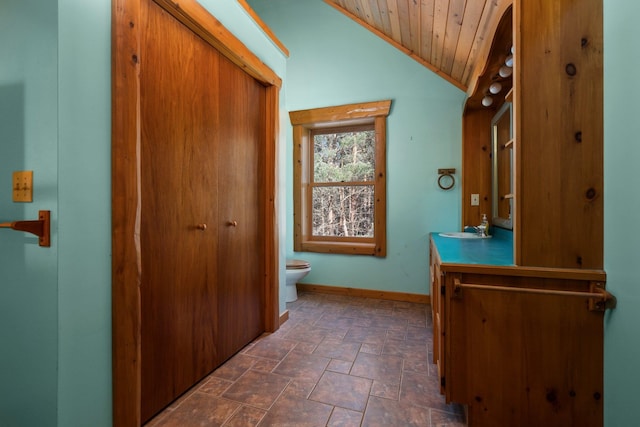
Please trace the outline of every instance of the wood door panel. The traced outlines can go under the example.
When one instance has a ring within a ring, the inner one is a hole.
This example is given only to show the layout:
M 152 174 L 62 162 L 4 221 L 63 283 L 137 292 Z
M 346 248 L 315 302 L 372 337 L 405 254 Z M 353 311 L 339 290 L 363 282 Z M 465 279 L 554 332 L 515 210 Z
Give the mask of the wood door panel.
M 217 366 L 220 362 L 215 341 L 216 307 L 216 266 L 217 179 L 216 172 L 217 156 L 218 100 L 217 89 L 219 54 L 153 2 L 149 2 L 142 49 L 141 96 L 142 141 L 141 182 L 142 210 L 141 223 L 142 277 L 141 290 L 142 332 L 142 419 L 146 420 L 169 403 Z M 207 224 L 206 230 L 197 229 L 197 224 Z
M 447 277 L 447 294 L 448 344 L 447 387 L 448 399 L 469 405 L 469 425 L 480 426 L 504 425 L 599 426 L 602 422 L 603 312 L 589 311 L 587 300 L 575 297 L 475 289 L 463 289 L 457 297 L 453 291 L 453 277 Z M 521 278 L 521 284 L 543 289 L 558 289 L 573 288 L 578 282 L 556 280 L 555 286 L 549 286 L 551 279 Z M 518 282 L 517 278 L 489 276 L 494 284 Z M 463 274 L 462 279 L 464 283 L 478 283 Z
M 219 348 L 226 359 L 264 331 L 263 284 L 264 258 L 261 253 L 265 245 L 261 219 L 264 215 L 263 208 L 265 204 L 260 177 L 264 175 L 264 139 L 266 89 L 224 57 L 220 62 L 220 123 L 220 158 L 225 160 L 219 166 L 219 210 L 220 220 L 219 243 L 219 263 L 226 266 L 219 273 Z

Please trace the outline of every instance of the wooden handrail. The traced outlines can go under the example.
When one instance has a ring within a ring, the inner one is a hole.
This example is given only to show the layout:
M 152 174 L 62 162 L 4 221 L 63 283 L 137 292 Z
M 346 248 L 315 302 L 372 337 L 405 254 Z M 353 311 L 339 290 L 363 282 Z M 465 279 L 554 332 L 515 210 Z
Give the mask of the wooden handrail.
M 458 297 L 462 289 L 473 289 L 493 291 L 500 291 L 526 293 L 532 294 L 551 295 L 573 297 L 601 299 L 598 303 L 591 301 L 589 307 L 592 310 L 604 311 L 606 309 L 610 309 L 615 308 L 617 302 L 615 297 L 603 288 L 592 282 L 590 292 L 569 291 L 554 289 L 549 289 L 531 288 L 494 285 L 474 284 L 461 283 L 460 279 L 454 278 L 454 295 Z
M 39 237 L 39 246 L 50 247 L 50 210 L 41 210 L 39 213 L 39 219 L 35 220 L 17 221 L 0 223 L 0 228 L 8 228 L 19 231 L 31 233 Z

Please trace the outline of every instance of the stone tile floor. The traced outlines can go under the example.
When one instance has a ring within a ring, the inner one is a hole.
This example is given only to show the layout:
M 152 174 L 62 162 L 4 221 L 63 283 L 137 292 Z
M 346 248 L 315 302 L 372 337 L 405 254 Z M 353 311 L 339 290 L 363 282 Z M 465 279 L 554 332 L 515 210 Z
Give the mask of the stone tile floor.
M 447 404 L 439 393 L 436 367 L 432 362 L 432 336 L 429 306 L 422 304 L 301 292 L 297 301 L 287 304 L 289 319 L 277 332 L 259 337 L 148 423 L 147 426 L 341 426 L 402 426 L 451 427 L 466 426 L 462 406 Z

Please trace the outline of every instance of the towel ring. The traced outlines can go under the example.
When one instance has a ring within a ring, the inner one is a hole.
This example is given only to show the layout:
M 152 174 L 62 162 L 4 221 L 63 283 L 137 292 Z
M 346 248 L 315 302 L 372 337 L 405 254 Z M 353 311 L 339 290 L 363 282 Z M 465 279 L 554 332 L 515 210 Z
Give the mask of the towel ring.
M 438 169 L 438 174 L 440 175 L 437 181 L 439 187 L 444 190 L 449 190 L 454 187 L 455 183 L 455 177 L 452 175 L 455 173 L 455 169 L 454 168 L 450 169 Z M 447 186 L 444 178 L 449 177 L 452 181 Z

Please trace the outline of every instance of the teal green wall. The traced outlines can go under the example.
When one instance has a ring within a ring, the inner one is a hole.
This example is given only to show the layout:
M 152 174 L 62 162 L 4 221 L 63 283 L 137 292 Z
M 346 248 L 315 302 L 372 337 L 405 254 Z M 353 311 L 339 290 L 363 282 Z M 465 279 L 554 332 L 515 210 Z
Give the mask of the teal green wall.
M 286 123 L 287 221 L 286 251 L 289 257 L 303 258 L 311 262 L 312 272 L 302 281 L 308 283 L 423 294 L 428 293 L 428 232 L 459 229 L 460 207 L 460 184 L 450 191 L 443 191 L 437 187 L 437 168 L 461 167 L 461 118 L 464 93 L 340 13 L 322 1 L 252 0 L 251 5 L 292 53 L 287 65 L 286 107 L 289 111 L 360 102 L 392 99 L 392 110 L 388 119 L 387 222 L 387 257 L 351 256 L 293 252 L 292 231 L 292 135 L 290 123 Z
M 0 158 L 0 222 L 22 218 L 36 218 L 38 209 L 52 210 L 52 248 L 40 248 L 35 237 L 0 228 L 0 373 L 0 425 L 13 427 L 50 426 L 108 426 L 112 425 L 111 378 L 111 92 L 111 0 L 3 0 L 0 4 Z M 284 79 L 285 59 L 236 1 L 201 1 L 225 25 L 279 75 Z M 34 170 L 34 203 L 18 204 L 11 201 L 11 173 L 15 170 Z M 283 171 L 278 184 L 284 186 Z
M 57 237 L 55 226 L 58 216 L 57 189 L 58 166 L 56 161 L 58 128 L 56 111 L 58 102 L 56 86 L 58 73 L 57 52 L 57 1 L 5 0 L 0 3 L 0 106 L 0 222 L 37 219 L 39 210 L 51 210 L 53 223 L 52 248 L 39 248 L 37 236 L 7 229 L 0 230 L 0 426 L 46 426 L 55 425 L 57 407 L 58 324 Z M 12 172 L 18 170 L 34 170 L 34 203 L 13 203 L 11 194 Z
M 52 248 L 39 248 L 33 236 L 0 229 L 0 370 L 0 425 L 31 426 L 111 426 L 110 198 L 110 0 L 3 0 L 0 10 L 0 176 L 0 221 L 35 217 L 39 208 L 52 210 Z M 395 101 L 389 121 L 389 256 L 385 261 L 361 257 L 330 257 L 298 253 L 315 264 L 309 282 L 375 288 L 398 282 L 391 290 L 426 293 L 426 236 L 429 231 L 458 228 L 460 190 L 441 192 L 434 184 L 438 167 L 460 167 L 460 119 L 463 94 L 319 1 L 255 0 L 251 2 L 292 52 L 288 64 L 235 1 L 201 1 L 204 5 L 283 78 L 288 75 L 281 97 L 281 137 L 279 186 L 287 195 L 279 199 L 280 224 L 281 253 L 291 255 L 291 141 L 287 110 L 390 98 Z M 640 324 L 637 246 L 631 239 L 640 209 L 640 192 L 629 184 L 640 157 L 640 124 L 634 100 L 640 98 L 640 89 L 633 71 L 640 69 L 640 59 L 634 42 L 640 35 L 634 17 L 640 15 L 640 6 L 634 1 L 605 0 L 605 262 L 609 288 L 618 298 L 618 308 L 607 315 L 605 333 L 605 425 L 613 427 L 634 425 L 638 419 L 632 409 L 638 405 L 640 345 L 636 326 Z M 10 184 L 12 170 L 34 170 L 34 203 L 11 203 Z M 316 270 L 335 269 L 336 274 L 315 276 Z M 348 273 L 352 267 L 361 270 L 359 276 Z
M 637 102 L 640 97 L 640 84 L 636 74 L 640 67 L 640 52 L 637 42 L 640 38 L 640 30 L 637 19 L 640 14 L 640 4 L 635 0 L 605 0 L 604 16 L 605 40 L 604 52 L 605 64 L 605 115 L 605 269 L 607 273 L 607 287 L 617 297 L 618 307 L 607 314 L 605 326 L 605 426 L 622 427 L 639 425 L 638 415 L 635 411 L 640 405 L 640 368 L 640 281 L 638 239 L 637 229 L 640 218 L 640 191 L 638 185 L 637 168 L 640 163 L 640 109 Z
M 58 45 L 59 76 L 57 89 L 59 94 L 58 117 L 59 128 L 57 160 L 59 167 L 59 198 L 58 245 L 59 257 L 58 296 L 59 318 L 58 426 L 109 425 L 111 418 L 111 288 L 110 157 L 110 90 L 110 1 L 58 0 L 58 18 L 59 22 Z

